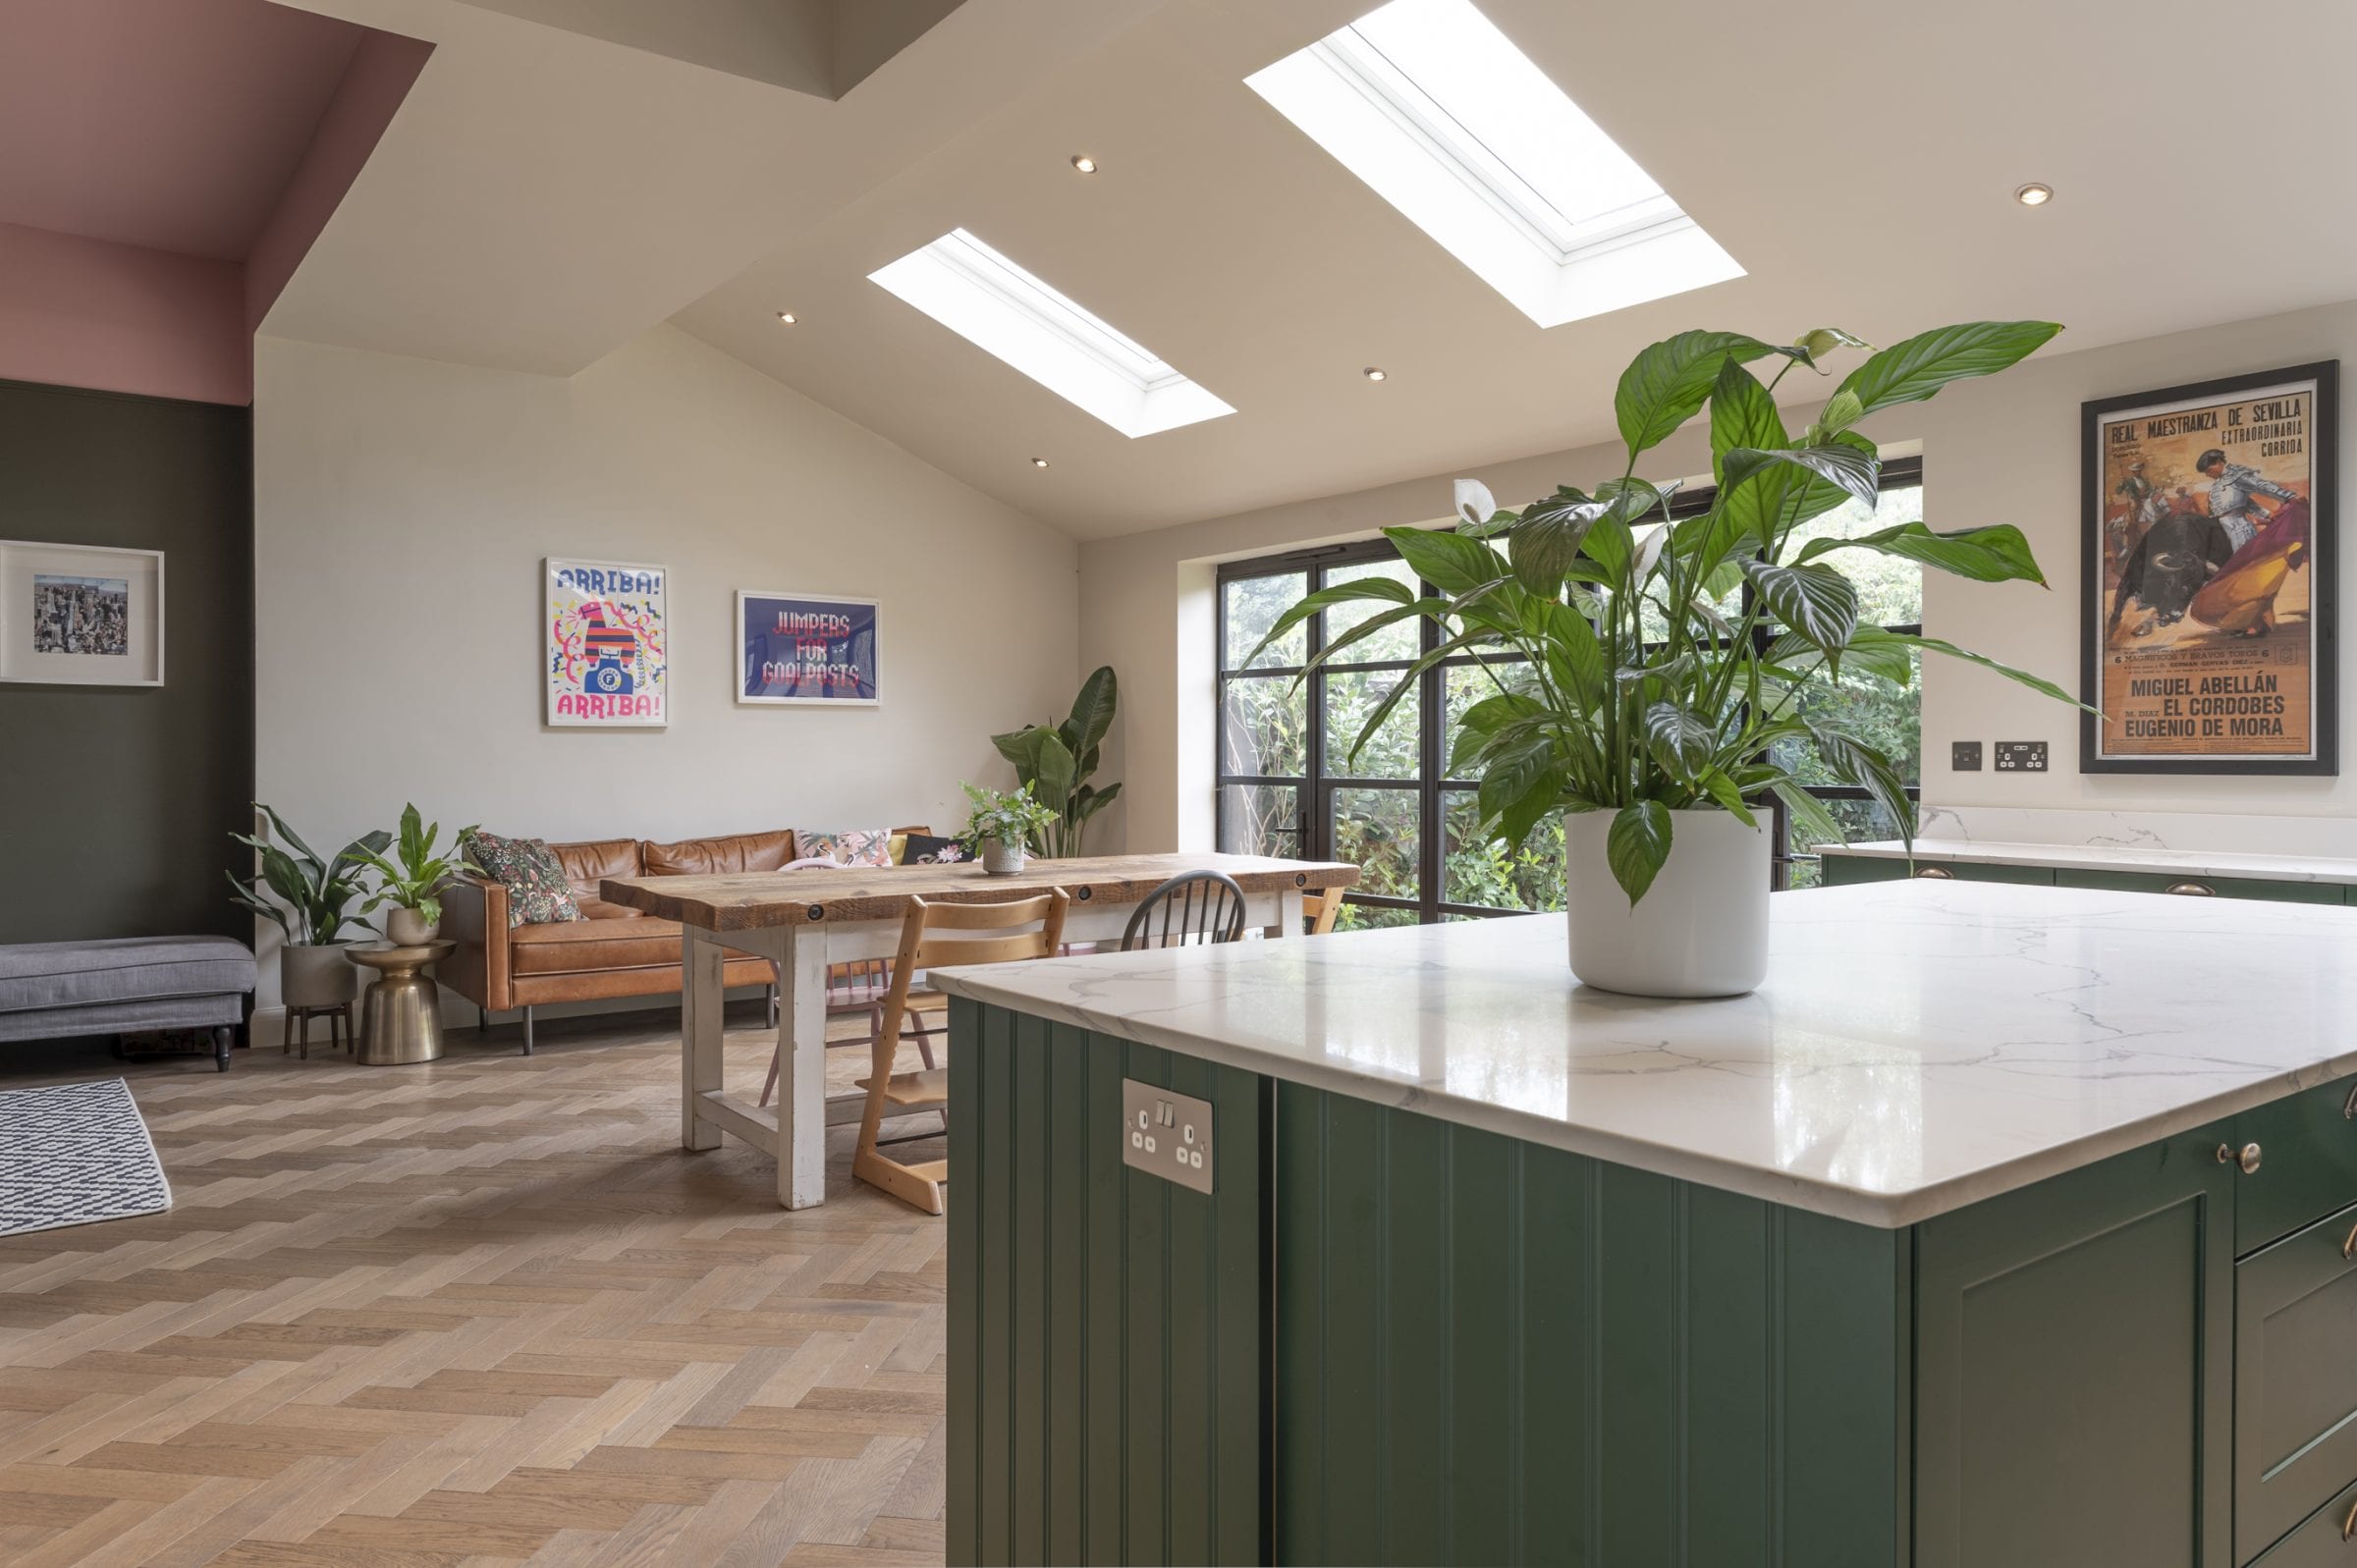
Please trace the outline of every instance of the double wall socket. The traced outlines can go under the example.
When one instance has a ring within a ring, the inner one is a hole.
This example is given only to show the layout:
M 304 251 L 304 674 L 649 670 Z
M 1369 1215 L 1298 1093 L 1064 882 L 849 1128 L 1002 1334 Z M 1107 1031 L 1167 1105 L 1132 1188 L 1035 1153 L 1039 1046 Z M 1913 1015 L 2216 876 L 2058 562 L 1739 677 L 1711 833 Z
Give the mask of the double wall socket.
M 1207 1101 L 1179 1094 L 1124 1077 L 1123 1084 L 1123 1157 L 1124 1163 L 1206 1195 L 1214 1191 L 1213 1133 L 1213 1106 Z

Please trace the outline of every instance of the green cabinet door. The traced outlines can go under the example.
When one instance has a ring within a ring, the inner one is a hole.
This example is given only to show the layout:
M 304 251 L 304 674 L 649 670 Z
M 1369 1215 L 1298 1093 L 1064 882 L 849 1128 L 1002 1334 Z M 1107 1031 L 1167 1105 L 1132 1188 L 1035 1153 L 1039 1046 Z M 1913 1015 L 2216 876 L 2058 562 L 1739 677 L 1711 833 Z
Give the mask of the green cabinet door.
M 2225 1129 L 2212 1126 L 1941 1217 L 1917 1227 L 1916 1568 L 2026 1568 L 2030 1565 L 2132 1564 L 2139 1568 L 2232 1568 L 2233 1187 L 2239 1171 L 2216 1158 Z
M 2236 1547 L 2244 1561 L 2269 1546 L 2357 1476 L 2357 1361 L 2348 1348 L 2357 1341 L 2357 1207 L 2351 1207 L 2246 1259 L 2236 1270 Z
M 2122 872 L 2062 868 L 2056 875 L 2058 886 L 2088 889 L 2311 903 L 2342 904 L 2345 892 L 2340 885 L 2252 878 L 2223 878 L 2175 873 Z

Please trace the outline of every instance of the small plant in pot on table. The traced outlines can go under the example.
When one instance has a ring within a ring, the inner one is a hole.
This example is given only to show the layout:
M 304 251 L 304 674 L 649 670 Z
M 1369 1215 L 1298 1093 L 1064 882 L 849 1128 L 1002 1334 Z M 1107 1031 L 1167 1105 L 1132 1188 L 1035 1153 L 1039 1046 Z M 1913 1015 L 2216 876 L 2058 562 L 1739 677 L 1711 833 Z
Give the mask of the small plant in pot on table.
M 1840 840 L 1839 825 L 1793 778 L 1791 749 L 1811 750 L 1836 779 L 1865 790 L 1911 843 L 1914 808 L 1888 754 L 1800 703 L 1805 690 L 1853 671 L 1907 682 L 1917 652 L 1963 659 L 2069 703 L 2059 686 L 1938 639 L 1859 624 L 1857 589 L 1836 565 L 1842 551 L 1895 556 L 1982 582 L 2045 581 L 2020 530 L 2004 522 L 1941 534 L 1912 521 L 1857 537 L 1808 537 L 1801 526 L 1854 499 L 1873 506 L 1881 474 L 1876 446 L 1854 427 L 1875 412 L 2014 365 L 2060 330 L 2054 323 L 2023 321 L 1947 326 L 1871 353 L 1836 386 L 1814 423 L 1791 435 L 1772 394 L 1786 374 L 1837 351 L 1870 349 L 1851 334 L 1823 328 L 1786 347 L 1727 332 L 1687 332 L 1645 349 L 1619 379 L 1614 406 L 1627 455 L 1623 473 L 1587 492 L 1566 485 L 1519 510 L 1500 510 L 1482 484 L 1458 481 L 1456 530 L 1385 529 L 1432 596 L 1378 576 L 1312 593 L 1279 618 L 1252 656 L 1322 609 L 1351 603 L 1377 610 L 1319 649 L 1311 672 L 1392 623 L 1420 618 L 1437 623 L 1441 640 L 1395 686 L 1353 743 L 1352 760 L 1430 667 L 1472 659 L 1491 690 L 1458 717 L 1447 777 L 1479 779 L 1478 806 L 1488 833 L 1512 848 L 1553 813 L 1566 813 L 1566 891 L 1571 969 L 1586 984 L 1657 998 L 1725 996 L 1750 992 L 1766 977 L 1771 845 L 1761 818 L 1780 799 L 1808 842 Z M 1709 511 L 1678 517 L 1667 486 L 1637 476 L 1640 459 L 1707 406 L 1715 490 Z M 1749 366 L 1778 361 L 1770 381 Z
M 380 886 L 363 906 L 363 914 L 390 904 L 385 926 L 386 939 L 398 946 L 416 946 L 438 938 L 441 907 L 437 892 L 462 870 L 458 856 L 433 853 L 440 824 L 423 824 L 416 806 L 408 803 L 402 815 L 399 834 L 393 844 L 398 862 L 377 851 L 366 856 L 364 862 L 380 876 Z M 455 837 L 461 842 L 474 830 L 468 827 Z
M 261 856 L 260 875 L 244 880 L 227 873 L 236 903 L 278 924 L 286 940 L 280 953 L 282 1000 L 291 1007 L 329 1008 L 351 1000 L 357 995 L 357 973 L 346 957 L 340 934 L 356 920 L 350 907 L 362 892 L 361 877 L 371 860 L 391 843 L 391 835 L 378 829 L 352 840 L 331 859 L 322 859 L 269 806 L 257 804 L 277 842 L 243 833 L 230 836 Z
M 1023 871 L 1031 842 L 1043 842 L 1060 822 L 1058 813 L 1034 797 L 1028 784 L 1010 794 L 966 784 L 961 785 L 969 800 L 969 820 L 960 839 L 970 851 L 978 854 L 986 875 L 1011 875 Z

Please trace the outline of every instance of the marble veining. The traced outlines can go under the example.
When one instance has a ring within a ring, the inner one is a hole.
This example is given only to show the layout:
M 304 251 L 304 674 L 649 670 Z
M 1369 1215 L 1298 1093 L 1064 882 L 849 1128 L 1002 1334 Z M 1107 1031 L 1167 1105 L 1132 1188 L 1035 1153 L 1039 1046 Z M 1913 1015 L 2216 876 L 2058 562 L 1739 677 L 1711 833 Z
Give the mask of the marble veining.
M 1901 881 L 1776 895 L 1769 983 L 1746 999 L 1677 1003 L 1616 996 L 1580 986 L 1567 970 L 1562 917 L 1535 916 L 1211 947 L 1052 959 L 932 975 L 943 991 L 1653 1171 L 1884 1227 L 1909 1224 L 2357 1070 L 2357 909 L 1953 882 Z

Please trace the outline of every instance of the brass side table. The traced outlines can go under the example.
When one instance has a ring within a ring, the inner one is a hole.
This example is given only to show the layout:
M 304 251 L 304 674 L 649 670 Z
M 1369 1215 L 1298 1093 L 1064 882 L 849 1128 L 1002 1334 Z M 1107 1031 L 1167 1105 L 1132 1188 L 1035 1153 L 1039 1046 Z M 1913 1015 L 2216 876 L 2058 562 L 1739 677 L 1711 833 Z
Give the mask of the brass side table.
M 351 961 L 380 972 L 363 994 L 356 1060 L 362 1064 L 393 1065 L 428 1062 L 441 1058 L 444 1049 L 437 982 L 422 972 L 424 966 L 455 950 L 456 943 L 447 939 L 411 946 L 376 944 L 349 948 Z

